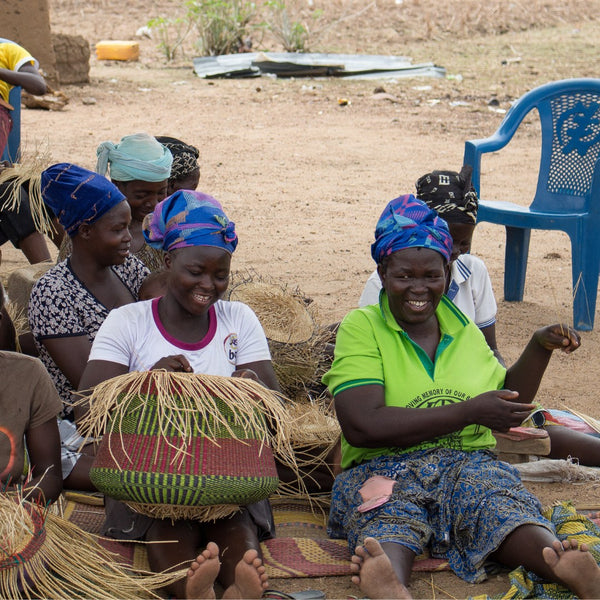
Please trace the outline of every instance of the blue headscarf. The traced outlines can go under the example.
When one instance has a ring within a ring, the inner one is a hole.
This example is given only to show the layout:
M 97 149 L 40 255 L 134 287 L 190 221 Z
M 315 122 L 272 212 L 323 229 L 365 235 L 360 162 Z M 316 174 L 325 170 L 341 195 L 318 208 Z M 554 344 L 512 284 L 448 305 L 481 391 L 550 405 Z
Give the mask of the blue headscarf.
M 238 242 L 234 223 L 227 218 L 219 202 L 210 196 L 199 192 L 187 190 L 179 190 L 158 204 L 153 212 L 145 217 L 143 224 L 143 233 L 147 243 L 152 247 L 166 251 L 189 246 L 209 246 L 221 248 L 232 254 Z
M 110 178 L 115 181 L 124 182 L 138 180 L 149 182 L 161 182 L 169 179 L 173 158 L 170 151 L 153 137 L 145 133 L 139 133 L 123 137 L 118 145 L 108 141 L 102 142 L 97 149 L 97 164 L 96 171 L 104 176 L 110 168 Z
M 71 237 L 75 236 L 81 224 L 94 222 L 115 206 L 124 201 L 125 197 L 116 186 L 103 176 L 74 164 L 66 163 L 60 163 L 51 166 L 41 173 L 41 191 L 44 202 L 50 207 L 67 233 Z
M 371 253 L 374 260 L 379 264 L 383 258 L 399 250 L 412 247 L 422 247 L 434 250 L 441 253 L 447 263 L 450 259 L 453 243 L 446 222 L 422 202 L 411 195 L 404 195 L 390 201 L 383 211 L 378 221 L 375 232 L 375 241 L 371 247 Z

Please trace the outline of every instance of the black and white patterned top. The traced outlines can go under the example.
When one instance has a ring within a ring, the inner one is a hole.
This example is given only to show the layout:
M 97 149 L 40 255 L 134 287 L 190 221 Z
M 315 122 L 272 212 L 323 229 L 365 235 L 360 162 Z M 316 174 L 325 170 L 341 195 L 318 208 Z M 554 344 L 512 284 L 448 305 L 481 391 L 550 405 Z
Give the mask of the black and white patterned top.
M 29 304 L 28 316 L 29 322 L 41 360 L 46 367 L 52 378 L 63 403 L 63 417 L 72 413 L 72 394 L 75 390 L 66 377 L 58 367 L 42 343 L 43 339 L 75 337 L 85 335 L 91 343 L 109 311 L 87 288 L 70 267 L 70 259 L 67 259 L 46 272 L 33 287 Z M 150 271 L 136 258 L 130 255 L 123 264 L 111 267 L 115 273 L 137 301 L 139 288 Z

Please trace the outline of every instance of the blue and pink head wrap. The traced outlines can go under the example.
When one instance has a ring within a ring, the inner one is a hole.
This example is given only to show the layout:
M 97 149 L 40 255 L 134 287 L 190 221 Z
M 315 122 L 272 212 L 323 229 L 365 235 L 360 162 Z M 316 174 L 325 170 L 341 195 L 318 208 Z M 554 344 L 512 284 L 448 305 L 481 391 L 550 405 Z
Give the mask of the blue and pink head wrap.
M 103 176 L 71 163 L 58 163 L 47 168 L 41 175 L 41 191 L 44 202 L 50 207 L 67 233 L 71 237 L 76 235 L 80 226 L 84 223 L 92 223 L 96 221 L 116 205 L 124 201 L 125 197 L 113 183 Z
M 145 217 L 143 225 L 143 232 L 146 242 L 152 247 L 166 251 L 193 246 L 209 246 L 221 248 L 232 254 L 237 245 L 238 241 L 234 223 L 227 218 L 219 202 L 210 196 L 199 192 L 187 190 L 179 190 L 158 204 L 153 212 Z
M 411 195 L 403 195 L 389 202 L 383 211 L 378 221 L 375 232 L 375 241 L 371 247 L 371 253 L 374 260 L 379 264 L 387 256 L 399 250 L 414 247 L 422 247 L 434 250 L 441 253 L 447 263 L 450 259 L 453 243 L 446 222 L 422 202 Z

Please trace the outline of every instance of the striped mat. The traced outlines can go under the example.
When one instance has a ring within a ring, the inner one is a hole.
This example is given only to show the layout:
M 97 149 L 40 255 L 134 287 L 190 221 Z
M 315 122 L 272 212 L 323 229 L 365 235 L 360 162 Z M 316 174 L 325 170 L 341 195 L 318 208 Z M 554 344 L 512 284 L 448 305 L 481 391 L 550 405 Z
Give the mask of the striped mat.
M 297 501 L 293 502 L 275 502 L 273 506 L 277 537 L 262 543 L 262 551 L 267 572 L 270 578 L 296 578 L 350 575 L 350 554 L 345 540 L 334 540 L 327 537 L 326 526 L 326 513 L 315 509 L 314 513 L 306 502 Z M 101 499 L 97 497 L 68 492 L 64 506 L 64 517 L 88 532 L 99 535 L 104 518 L 104 510 Z M 145 545 L 133 542 L 122 542 L 101 538 L 100 542 L 103 547 L 119 556 L 121 561 L 135 569 L 149 570 Z M 446 560 L 434 559 L 422 555 L 415 560 L 413 571 L 432 571 L 447 570 L 448 566 Z

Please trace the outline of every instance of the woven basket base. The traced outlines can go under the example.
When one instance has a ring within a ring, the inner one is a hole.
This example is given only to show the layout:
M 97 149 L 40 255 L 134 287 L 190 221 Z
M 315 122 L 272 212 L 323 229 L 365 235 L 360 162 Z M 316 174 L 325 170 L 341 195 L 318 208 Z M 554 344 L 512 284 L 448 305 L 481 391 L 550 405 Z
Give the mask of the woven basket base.
M 160 504 L 148 504 L 128 502 L 127 504 L 132 510 L 150 517 L 158 519 L 189 520 L 195 520 L 203 522 L 213 521 L 231 516 L 242 509 L 239 505 L 188 506 Z

